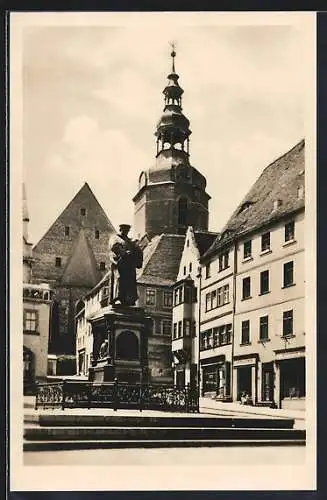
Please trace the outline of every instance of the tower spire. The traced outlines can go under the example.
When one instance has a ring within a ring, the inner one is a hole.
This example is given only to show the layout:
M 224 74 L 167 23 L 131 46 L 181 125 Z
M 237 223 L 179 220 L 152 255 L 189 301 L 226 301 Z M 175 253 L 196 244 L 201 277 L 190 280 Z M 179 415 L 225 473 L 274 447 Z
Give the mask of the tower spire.
M 164 109 L 160 120 L 159 120 L 155 134 L 157 137 L 157 157 L 163 151 L 167 149 L 166 145 L 168 144 L 168 149 L 172 151 L 172 154 L 178 154 L 179 150 L 181 155 L 189 155 L 189 137 L 191 133 L 189 126 L 189 121 L 182 112 L 182 100 L 183 90 L 178 83 L 179 77 L 175 70 L 175 60 L 176 54 L 174 41 L 171 44 L 172 69 L 168 77 L 168 82 L 163 91 L 164 97 Z

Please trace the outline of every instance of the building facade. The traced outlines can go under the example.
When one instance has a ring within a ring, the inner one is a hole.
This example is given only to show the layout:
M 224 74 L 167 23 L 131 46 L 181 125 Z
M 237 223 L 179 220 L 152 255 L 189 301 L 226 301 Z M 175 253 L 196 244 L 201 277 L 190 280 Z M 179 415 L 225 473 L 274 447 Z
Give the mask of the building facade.
M 34 260 L 32 256 L 32 245 L 29 241 L 28 234 L 29 215 L 28 212 L 25 186 L 23 184 L 23 298 L 23 372 L 24 390 L 32 388 L 35 382 L 45 380 L 47 375 L 47 364 L 48 350 L 50 310 L 53 296 L 53 292 L 48 283 L 43 283 L 37 284 L 33 283 L 33 268 Z
M 305 143 L 301 142 L 266 168 L 234 213 L 215 242 L 202 259 L 202 272 L 205 276 L 201 289 L 202 298 L 200 343 L 210 362 L 214 362 L 213 342 L 217 342 L 214 336 L 224 322 L 228 327 L 228 347 L 232 368 L 229 372 L 229 384 L 233 400 L 240 400 L 241 395 L 246 396 L 253 404 L 303 409 L 305 404 L 305 346 L 304 311 L 305 289 L 304 266 L 304 226 L 305 214 L 304 191 L 305 160 L 304 153 Z M 219 367 L 212 374 L 208 373 L 207 378 L 213 380 L 213 394 L 220 391 Z M 205 394 L 206 376 L 204 371 L 202 389 Z M 213 302 L 215 313 L 211 312 Z M 211 328 L 203 328 L 204 323 Z M 221 313 L 216 313 L 219 306 Z
M 200 257 L 211 245 L 218 234 L 204 231 L 194 231 L 190 225 L 185 235 L 183 252 L 181 257 L 177 279 L 173 287 L 173 309 L 172 348 L 174 371 L 174 384 L 178 386 L 183 386 L 188 383 L 194 386 L 198 384 L 199 348 L 199 326 L 200 312 L 199 305 L 201 273 L 200 262 Z

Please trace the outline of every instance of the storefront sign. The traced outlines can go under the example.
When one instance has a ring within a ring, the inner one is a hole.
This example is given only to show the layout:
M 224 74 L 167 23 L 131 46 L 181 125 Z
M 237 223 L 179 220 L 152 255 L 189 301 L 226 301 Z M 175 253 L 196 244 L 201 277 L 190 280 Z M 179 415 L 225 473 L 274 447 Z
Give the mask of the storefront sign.
M 305 353 L 306 352 L 298 350 L 300 351 L 295 351 L 287 352 L 289 351 L 275 353 L 275 360 L 278 361 L 292 359 L 297 358 L 301 358 L 305 357 Z
M 256 365 L 257 361 L 257 359 L 252 357 L 248 357 L 250 358 L 240 359 L 235 359 L 233 365 L 235 366 L 233 367 L 238 367 L 252 365 Z

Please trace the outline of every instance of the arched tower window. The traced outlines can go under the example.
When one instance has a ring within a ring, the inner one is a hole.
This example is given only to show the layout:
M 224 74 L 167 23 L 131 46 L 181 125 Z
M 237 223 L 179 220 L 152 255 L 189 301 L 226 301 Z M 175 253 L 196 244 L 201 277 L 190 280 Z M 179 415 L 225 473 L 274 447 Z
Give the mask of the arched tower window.
M 188 200 L 185 198 L 180 198 L 178 202 L 178 224 L 181 225 L 186 226 L 187 224 L 187 216 L 188 204 Z
M 118 337 L 116 343 L 116 355 L 118 359 L 131 360 L 135 360 L 139 359 L 139 342 L 138 338 L 134 332 L 126 330 L 121 333 Z

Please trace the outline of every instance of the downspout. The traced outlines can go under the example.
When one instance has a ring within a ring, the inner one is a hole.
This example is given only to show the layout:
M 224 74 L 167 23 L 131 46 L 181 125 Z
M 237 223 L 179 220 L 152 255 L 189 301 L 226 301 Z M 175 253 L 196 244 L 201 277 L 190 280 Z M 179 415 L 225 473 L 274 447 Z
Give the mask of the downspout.
M 237 254 L 238 246 L 237 241 L 238 240 L 234 239 L 234 257 L 233 280 L 233 296 L 232 329 L 232 339 L 231 362 L 231 369 L 230 380 L 231 394 L 232 400 L 234 395 L 233 393 L 234 371 L 234 353 L 235 331 L 235 322 L 236 300 L 236 287 L 237 265 Z M 237 393 L 236 396 L 237 398 Z
M 197 353 L 198 361 L 197 359 L 198 373 L 198 377 L 199 397 L 200 395 L 201 378 L 200 361 L 200 340 L 201 310 L 201 297 L 202 277 L 202 267 L 199 261 L 198 273 L 199 283 L 199 289 L 198 310 L 198 329 L 197 327 L 198 333 L 198 346 Z

